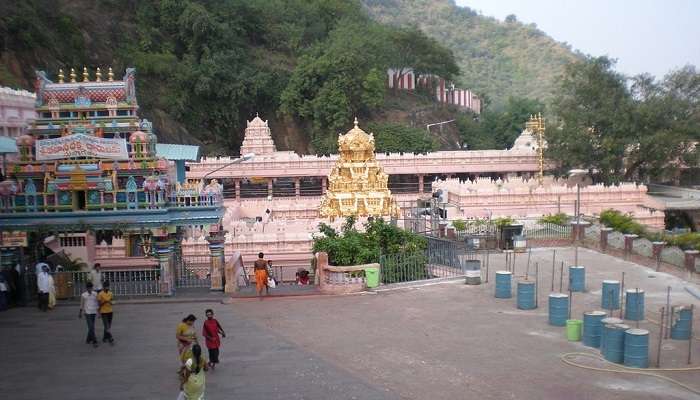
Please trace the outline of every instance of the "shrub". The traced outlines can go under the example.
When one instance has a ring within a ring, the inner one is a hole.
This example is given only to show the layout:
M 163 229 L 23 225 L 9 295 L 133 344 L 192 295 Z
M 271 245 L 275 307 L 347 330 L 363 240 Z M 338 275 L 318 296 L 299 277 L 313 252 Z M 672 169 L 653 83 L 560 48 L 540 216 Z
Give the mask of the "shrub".
M 559 213 L 555 214 L 550 214 L 539 219 L 538 222 L 542 224 L 546 224 L 546 223 L 564 226 L 568 224 L 570 220 L 570 217 L 564 213 Z
M 467 224 L 464 220 L 460 219 L 457 219 L 452 221 L 452 225 L 456 231 L 462 231 L 466 230 L 467 226 Z
M 600 213 L 600 222 L 606 226 L 625 234 L 636 234 L 642 236 L 646 235 L 646 230 L 644 226 L 634 221 L 630 215 L 621 213 L 620 211 L 609 209 Z

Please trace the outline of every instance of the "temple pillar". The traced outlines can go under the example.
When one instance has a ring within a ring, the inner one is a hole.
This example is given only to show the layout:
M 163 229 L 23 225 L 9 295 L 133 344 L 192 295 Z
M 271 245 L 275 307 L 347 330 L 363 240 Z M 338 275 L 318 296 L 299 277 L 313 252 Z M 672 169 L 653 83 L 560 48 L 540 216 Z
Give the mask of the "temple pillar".
M 159 287 L 160 285 L 160 294 L 166 296 L 172 295 L 173 288 L 172 283 L 172 267 L 171 263 L 172 259 L 171 255 L 172 251 L 172 240 L 167 237 L 156 237 L 154 240 L 154 247 L 157 259 L 159 264 L 160 274 Z
M 267 184 L 268 198 L 272 198 L 273 196 L 273 180 L 272 178 L 268 178 L 267 180 Z
M 236 201 L 240 201 L 241 195 L 241 190 L 240 179 L 234 179 L 235 191 L 235 197 Z
M 301 196 L 301 194 L 300 189 L 301 191 L 300 184 L 300 178 L 296 177 L 294 181 L 295 187 L 295 196 L 298 200 Z
M 96 238 L 94 232 L 87 230 L 85 233 L 85 244 L 87 259 L 86 261 L 88 265 L 92 265 L 95 263 L 96 255 Z
M 327 190 L 327 179 L 326 177 L 322 177 L 321 187 L 322 191 L 322 194 L 325 194 Z
M 225 237 L 222 235 L 218 234 L 214 236 L 207 237 L 207 240 L 210 252 L 210 277 L 211 283 L 210 290 L 215 291 L 219 291 L 223 290 L 224 286 L 223 272 L 224 266 L 224 251 Z
M 418 193 L 423 193 L 424 191 L 424 176 L 423 174 L 419 174 L 418 177 Z

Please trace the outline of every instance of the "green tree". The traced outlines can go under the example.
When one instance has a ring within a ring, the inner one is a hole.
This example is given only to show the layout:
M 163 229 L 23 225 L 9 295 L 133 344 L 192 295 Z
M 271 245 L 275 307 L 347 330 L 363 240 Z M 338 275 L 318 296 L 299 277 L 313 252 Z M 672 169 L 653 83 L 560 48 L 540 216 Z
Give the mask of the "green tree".
M 374 133 L 375 143 L 375 148 L 377 152 L 394 152 L 423 153 L 433 151 L 438 149 L 438 144 L 434 138 L 425 131 L 421 129 L 409 127 L 403 125 L 390 123 L 370 123 L 367 127 L 368 132 Z
M 459 68 L 451 51 L 443 46 L 436 40 L 430 37 L 415 27 L 394 29 L 389 33 L 390 47 L 390 58 L 389 65 L 398 72 L 398 81 L 411 70 L 416 74 L 432 74 L 450 80 L 459 74 Z

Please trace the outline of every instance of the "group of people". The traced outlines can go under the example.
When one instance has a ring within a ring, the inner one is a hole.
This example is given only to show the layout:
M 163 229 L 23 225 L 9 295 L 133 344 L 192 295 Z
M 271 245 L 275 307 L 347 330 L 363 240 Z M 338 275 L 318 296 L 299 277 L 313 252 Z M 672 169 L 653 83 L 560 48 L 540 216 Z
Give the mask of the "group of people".
M 100 264 L 95 264 L 92 274 L 92 280 L 86 283 L 86 290 L 81 295 L 80 303 L 79 318 L 85 317 L 87 328 L 86 344 L 92 344 L 94 348 L 98 347 L 98 343 L 95 331 L 95 320 L 101 317 L 103 324 L 103 335 L 102 342 L 114 345 L 114 339 L 111 333 L 111 327 L 113 319 L 113 294 L 110 288 L 110 281 L 101 281 Z
M 202 349 L 199 343 L 195 327 L 196 317 L 192 314 L 185 317 L 177 327 L 176 334 L 180 364 L 178 371 L 180 378 L 180 392 L 178 400 L 204 400 L 205 386 L 205 371 L 214 370 L 219 361 L 219 349 L 221 345 L 221 338 L 226 336 L 225 332 L 219 322 L 215 319 L 213 310 L 207 309 L 205 313 L 206 319 L 203 324 L 202 332 L 208 352 L 208 362 L 202 354 Z

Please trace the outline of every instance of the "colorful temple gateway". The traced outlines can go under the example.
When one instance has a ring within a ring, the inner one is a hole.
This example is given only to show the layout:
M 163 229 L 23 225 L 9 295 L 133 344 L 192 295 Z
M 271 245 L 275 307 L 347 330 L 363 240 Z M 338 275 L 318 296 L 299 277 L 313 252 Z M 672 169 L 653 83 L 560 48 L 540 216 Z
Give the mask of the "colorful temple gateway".
M 384 173 L 376 160 L 374 138 L 372 134 L 368 134 L 358 127 L 358 122 L 355 117 L 354 128 L 338 138 L 338 146 L 340 155 L 328 178 L 329 184 L 328 188 L 320 203 L 320 216 L 330 218 L 354 216 L 362 217 L 377 216 L 389 216 L 397 219 L 399 213 L 399 209 L 388 188 L 388 175 Z
M 135 69 L 127 69 L 122 80 L 115 80 L 111 67 L 105 78 L 98 67 L 93 81 L 85 68 L 80 80 L 72 68 L 68 80 L 60 70 L 57 83 L 49 80 L 44 72 L 38 72 L 36 82 L 36 118 L 27 133 L 15 139 L 19 152 L 15 158 L 8 161 L 6 179 L 0 183 L 0 224 L 4 237 L 15 236 L 23 232 L 42 232 L 29 238 L 43 241 L 51 248 L 51 237 L 73 237 L 84 248 L 75 250 L 88 265 L 99 262 L 105 267 L 123 267 L 153 263 L 160 269 L 160 293 L 169 293 L 174 286 L 173 260 L 183 234 L 188 228 L 218 234 L 223 210 L 221 186 L 214 180 L 207 185 L 201 180 L 184 183 L 184 167 L 179 172 L 173 159 L 168 159 L 159 154 L 156 136 L 149 121 L 139 119 L 135 85 Z M 124 244 L 124 254 L 115 255 L 113 260 L 99 260 L 95 250 L 101 242 L 111 244 L 114 239 Z M 6 252 L 2 262 L 9 262 Z

